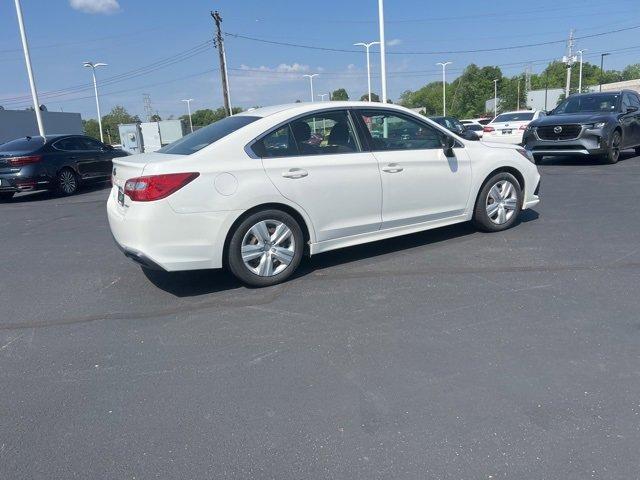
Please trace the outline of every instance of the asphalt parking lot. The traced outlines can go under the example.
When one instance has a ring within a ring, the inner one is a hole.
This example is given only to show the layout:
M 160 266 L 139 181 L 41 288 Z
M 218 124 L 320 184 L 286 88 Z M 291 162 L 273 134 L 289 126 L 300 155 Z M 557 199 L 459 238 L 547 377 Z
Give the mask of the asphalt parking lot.
M 483 234 L 461 225 L 321 255 L 306 262 L 301 274 L 284 285 L 258 290 L 246 289 L 222 271 L 148 275 L 120 254 L 111 239 L 105 213 L 106 188 L 97 186 L 69 199 L 30 193 L 0 206 L 2 255 L 0 282 L 0 477 L 16 479 L 120 478 L 427 479 L 640 479 L 640 157 L 627 156 L 613 166 L 573 160 L 544 162 L 540 205 L 524 214 L 520 225 L 503 233 Z

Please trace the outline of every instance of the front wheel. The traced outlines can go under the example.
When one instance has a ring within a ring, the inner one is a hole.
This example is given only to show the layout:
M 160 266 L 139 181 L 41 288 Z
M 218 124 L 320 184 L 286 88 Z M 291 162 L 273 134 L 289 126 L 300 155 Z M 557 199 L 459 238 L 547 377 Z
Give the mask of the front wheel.
M 511 227 L 515 222 L 521 210 L 522 200 L 523 194 L 519 183 L 515 177 L 511 174 L 506 172 L 502 172 L 493 176 L 485 183 L 478 196 L 474 210 L 473 221 L 476 227 L 483 231 L 490 232 L 502 231 Z
M 602 158 L 605 163 L 610 164 L 614 164 L 618 162 L 620 154 L 620 149 L 621 141 L 622 137 L 619 131 L 615 130 L 612 135 L 609 144 L 609 148 L 606 154 L 604 154 Z
M 281 283 L 292 275 L 300 263 L 304 248 L 304 237 L 300 226 L 292 216 L 279 210 L 266 210 L 250 215 L 237 226 L 232 234 L 227 251 L 227 264 L 232 273 L 245 284 L 256 287 L 264 287 Z

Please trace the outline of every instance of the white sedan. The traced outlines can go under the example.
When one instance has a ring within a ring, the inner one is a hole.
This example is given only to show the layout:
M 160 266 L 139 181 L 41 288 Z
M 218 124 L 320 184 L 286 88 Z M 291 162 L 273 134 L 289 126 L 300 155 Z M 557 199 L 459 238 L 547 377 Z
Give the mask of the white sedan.
M 519 111 L 504 112 L 495 117 L 492 121 L 485 125 L 484 130 L 483 141 L 516 144 L 522 144 L 524 132 L 529 123 L 545 115 L 544 112 L 537 110 L 523 110 Z
M 227 267 L 240 281 L 253 286 L 268 286 L 285 280 L 295 271 L 304 255 L 313 255 L 336 249 L 472 220 L 480 230 L 495 232 L 514 226 L 521 210 L 537 205 L 540 177 L 526 150 L 512 146 L 490 146 L 460 138 L 435 123 L 403 107 L 357 102 L 333 102 L 277 106 L 256 109 L 229 117 L 197 131 L 155 152 L 116 159 L 113 163 L 113 187 L 107 203 L 108 218 L 113 236 L 126 255 L 146 267 L 171 271 Z

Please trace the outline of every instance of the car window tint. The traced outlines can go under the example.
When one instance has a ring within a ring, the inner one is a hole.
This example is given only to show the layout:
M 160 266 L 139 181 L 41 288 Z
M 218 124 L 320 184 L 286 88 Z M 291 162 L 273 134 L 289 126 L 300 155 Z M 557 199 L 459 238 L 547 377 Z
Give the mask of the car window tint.
M 354 131 L 347 112 L 342 110 L 332 112 L 324 112 L 315 114 L 295 120 L 290 124 L 293 135 L 300 155 L 318 155 L 357 152 L 359 148 Z
M 160 153 L 186 155 L 192 154 L 210 145 L 224 137 L 253 122 L 261 117 L 242 115 L 236 115 L 222 119 L 185 136 L 178 140 L 170 144 L 165 146 L 156 152 Z
M 618 107 L 619 94 L 610 94 L 598 93 L 591 95 L 584 95 L 572 96 L 565 100 L 554 110 L 554 114 L 563 114 L 587 112 L 614 112 Z
M 90 138 L 82 137 L 78 139 L 83 146 L 83 149 L 88 150 L 97 151 L 95 150 L 99 151 L 103 149 L 103 144 L 97 141 Z
M 640 100 L 637 95 L 630 95 L 630 101 L 631 105 L 640 109 Z
M 285 157 L 298 155 L 297 147 L 289 124 L 281 127 L 265 136 L 253 144 L 252 149 L 256 155 L 262 158 L 275 157 Z
M 77 151 L 85 149 L 84 143 L 81 142 L 80 139 L 73 137 L 67 137 L 69 138 L 64 138 L 54 143 L 54 147 L 59 150 L 68 151 Z
M 408 117 L 390 112 L 372 110 L 370 111 L 359 111 L 372 137 L 372 151 L 378 151 L 430 149 L 442 148 L 442 133 L 431 126 Z
M 492 122 L 506 122 L 525 121 L 529 121 L 533 119 L 534 113 L 532 112 L 521 112 L 517 113 L 507 113 L 498 115 Z

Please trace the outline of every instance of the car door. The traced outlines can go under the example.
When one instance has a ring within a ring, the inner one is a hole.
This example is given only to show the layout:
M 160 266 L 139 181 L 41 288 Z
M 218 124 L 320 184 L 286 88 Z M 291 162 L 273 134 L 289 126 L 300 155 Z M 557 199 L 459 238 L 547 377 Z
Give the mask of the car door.
M 640 145 L 640 99 L 637 94 L 628 93 L 629 98 L 628 101 L 630 109 L 627 110 L 627 115 L 630 119 L 631 135 L 628 143 L 625 144 L 628 146 L 635 146 Z
M 84 150 L 84 143 L 81 142 L 79 137 L 64 137 L 52 144 L 55 155 L 55 164 L 57 169 L 67 166 L 73 168 L 81 177 L 85 177 L 88 171 L 87 160 Z
M 442 139 L 447 134 L 426 122 L 404 113 L 383 109 L 357 109 L 358 115 L 370 136 L 371 148 L 380 166 L 383 192 L 382 229 L 415 224 L 458 216 L 464 213 L 468 203 L 471 185 L 471 166 L 469 155 L 459 142 L 448 157 L 442 146 Z
M 113 150 L 109 150 L 106 145 L 98 141 L 88 137 L 82 137 L 81 140 L 84 146 L 84 152 L 88 158 L 87 166 L 91 171 L 91 175 L 94 177 L 107 177 L 111 175 Z
M 275 129 L 254 143 L 253 150 L 261 158 L 265 172 L 282 195 L 302 208 L 311 217 L 318 242 L 372 232 L 380 229 L 382 195 L 380 175 L 376 158 L 369 152 L 363 151 L 352 118 L 346 109 L 337 109 L 317 112 L 294 120 Z

